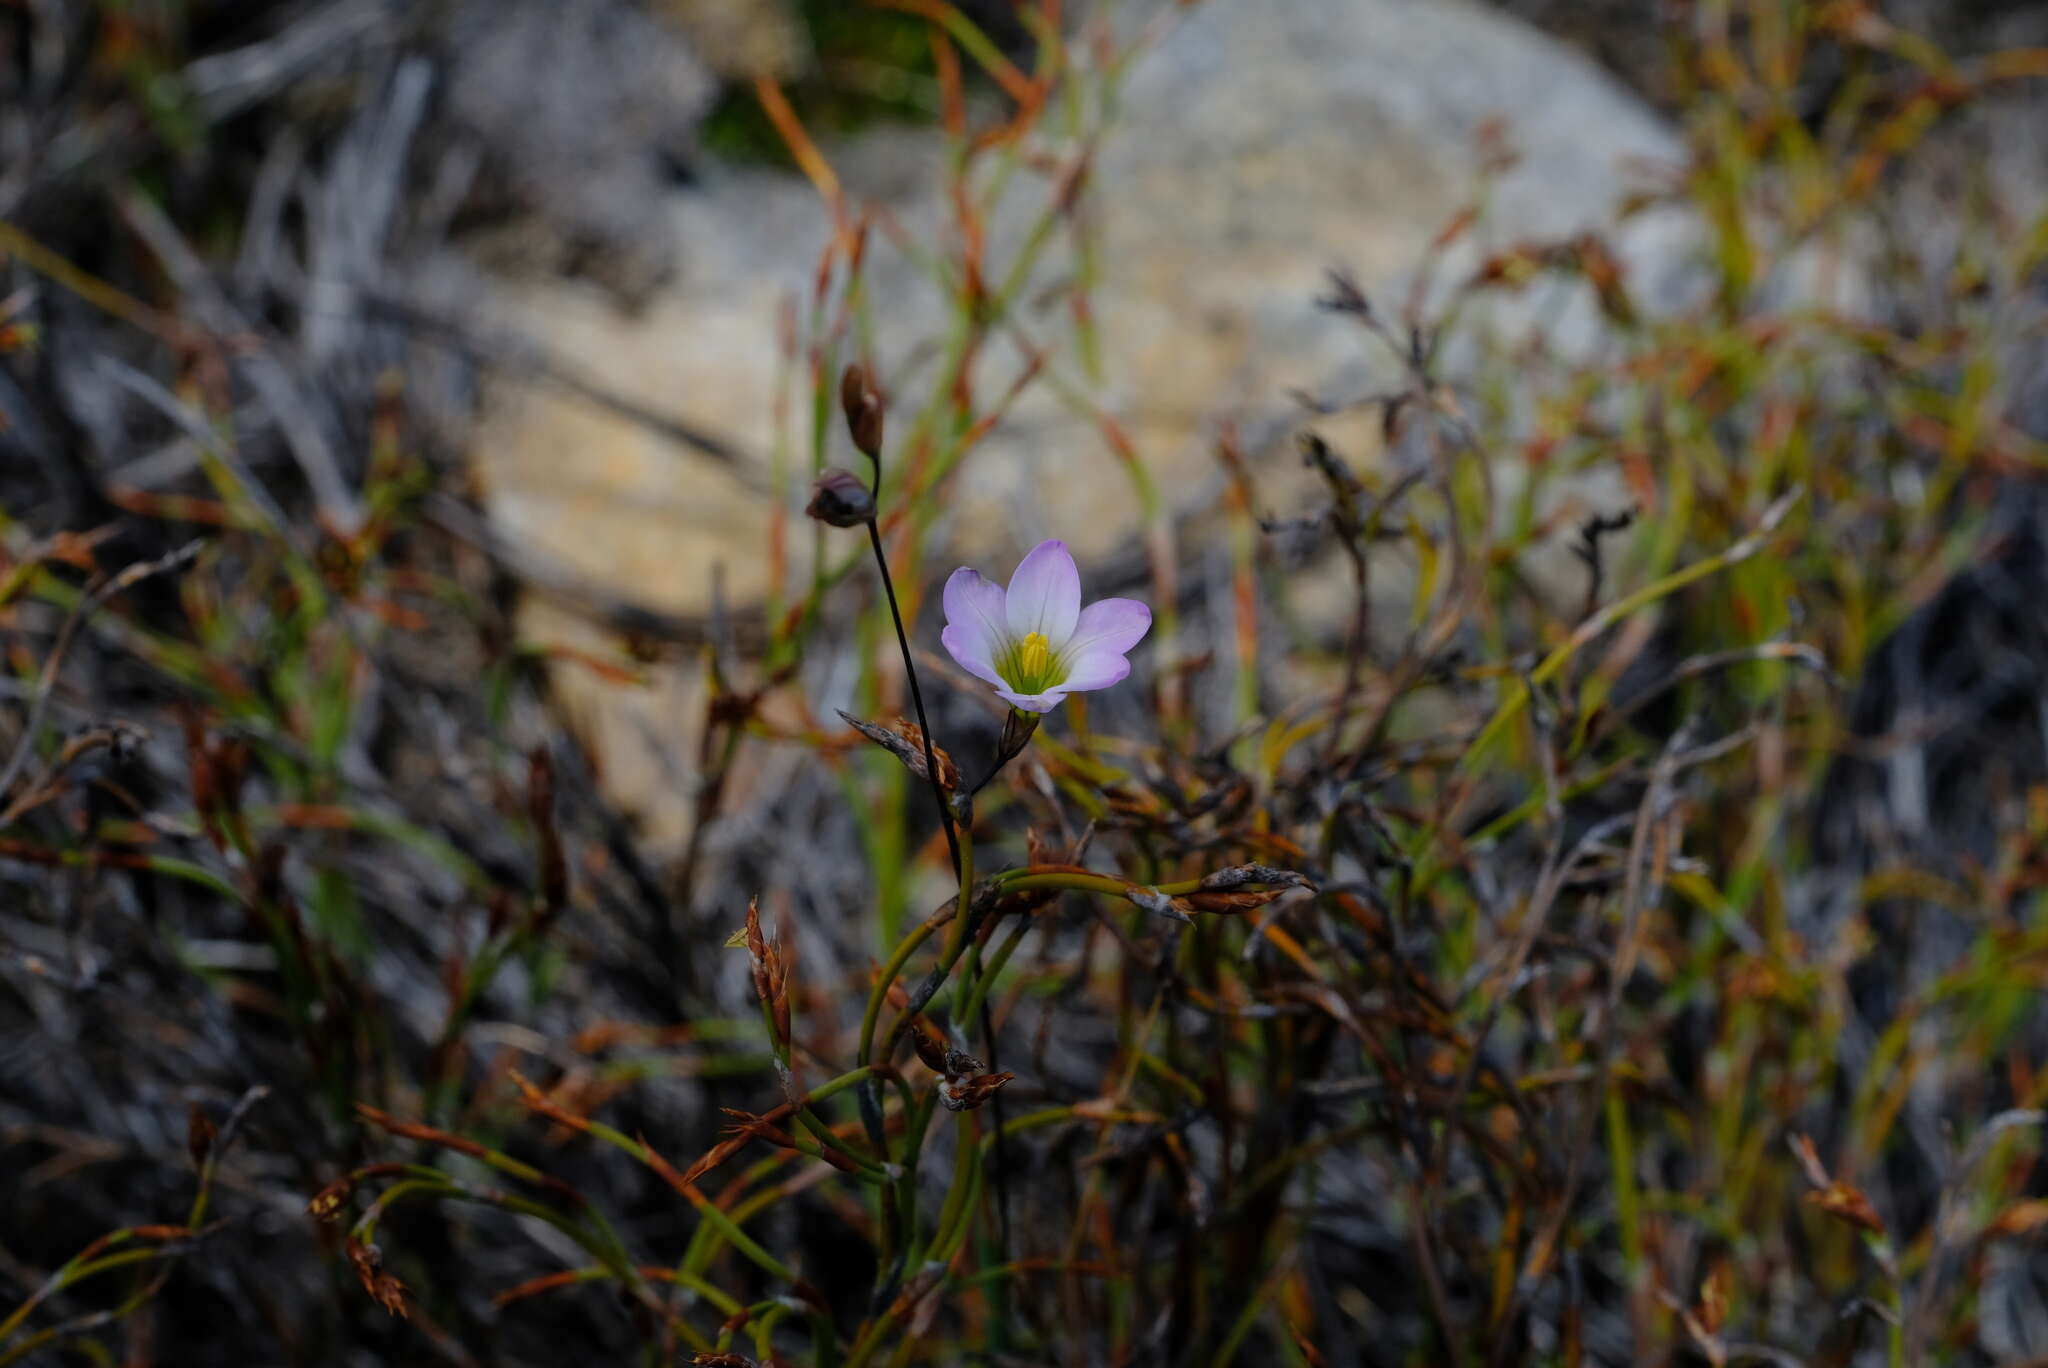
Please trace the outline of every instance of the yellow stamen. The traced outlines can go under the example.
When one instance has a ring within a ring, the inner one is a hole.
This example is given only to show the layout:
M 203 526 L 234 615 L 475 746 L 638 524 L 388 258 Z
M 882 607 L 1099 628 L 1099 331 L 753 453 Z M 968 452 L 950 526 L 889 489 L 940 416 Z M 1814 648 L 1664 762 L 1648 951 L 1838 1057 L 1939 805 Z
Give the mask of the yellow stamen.
M 1042 680 L 1050 668 L 1052 657 L 1050 643 L 1043 634 L 1032 632 L 1025 636 L 1018 648 L 1018 672 L 1024 679 L 1034 681 Z

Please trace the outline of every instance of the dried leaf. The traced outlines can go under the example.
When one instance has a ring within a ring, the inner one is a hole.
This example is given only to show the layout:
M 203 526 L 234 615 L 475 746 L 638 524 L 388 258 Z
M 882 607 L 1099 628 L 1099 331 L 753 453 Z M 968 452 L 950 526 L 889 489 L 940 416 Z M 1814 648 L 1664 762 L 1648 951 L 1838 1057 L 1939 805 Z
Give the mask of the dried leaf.
M 1814 1143 L 1810 1137 L 1803 1133 L 1790 1138 L 1790 1146 L 1809 1183 L 1816 1188 L 1828 1187 L 1832 1179 L 1820 1161 Z
M 345 1239 L 343 1252 L 365 1291 L 375 1297 L 375 1282 L 381 1271 L 381 1254 L 376 1246 L 365 1243 L 351 1234 Z
M 1012 1072 L 1004 1072 L 960 1078 L 947 1078 L 937 1085 L 938 1098 L 948 1110 L 957 1112 L 977 1109 L 1015 1076 Z
M 1716 1335 L 1725 1323 L 1730 1303 L 1730 1285 L 1731 1279 L 1727 1262 L 1722 1260 L 1716 1263 L 1701 1287 L 1695 1317 L 1707 1335 Z
M 2028 1235 L 2048 1223 L 2048 1199 L 2030 1199 L 2019 1202 L 2005 1210 L 1990 1223 L 1986 1233 L 1990 1235 L 2014 1237 Z
M 1196 912 L 1218 914 L 1231 914 L 1257 909 L 1283 896 L 1285 888 L 1246 892 L 1201 892 L 1190 894 L 1179 900 L 1180 904 Z
M 1188 914 L 1186 902 L 1170 897 L 1154 886 L 1134 886 L 1126 889 L 1125 896 L 1130 902 L 1141 909 L 1172 920 L 1190 924 L 1192 919 Z
M 897 757 L 915 777 L 930 782 L 924 754 L 925 739 L 922 730 L 914 723 L 902 718 L 895 718 L 879 725 L 856 718 L 842 710 L 838 714 L 847 724 Z M 957 767 L 944 749 L 933 745 L 932 754 L 937 767 L 940 787 L 949 793 L 958 790 L 960 780 Z
M 393 1116 L 365 1103 L 357 1102 L 355 1110 L 361 1118 L 390 1133 L 405 1138 L 419 1140 L 474 1157 L 481 1158 L 490 1152 L 478 1142 L 421 1123 L 409 1121 Z
M 1880 1235 L 1885 1232 L 1882 1220 L 1868 1197 L 1858 1189 L 1838 1179 L 1821 1190 L 1807 1194 L 1807 1201 L 1833 1216 L 1855 1227 Z
M 1247 883 L 1258 883 L 1315 889 L 1315 883 L 1296 871 L 1254 863 L 1230 867 L 1212 872 L 1201 879 L 1200 888 L 1204 891 L 1223 891 L 1236 889 Z

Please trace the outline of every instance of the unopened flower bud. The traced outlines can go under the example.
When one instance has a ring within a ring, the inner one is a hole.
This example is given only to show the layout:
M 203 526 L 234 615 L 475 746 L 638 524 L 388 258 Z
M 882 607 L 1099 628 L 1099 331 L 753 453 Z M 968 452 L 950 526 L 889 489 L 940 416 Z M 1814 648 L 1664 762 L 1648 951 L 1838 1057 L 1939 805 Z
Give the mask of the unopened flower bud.
M 841 404 L 854 445 L 872 460 L 879 460 L 883 434 L 883 408 L 881 398 L 865 368 L 856 362 L 847 366 L 842 375 L 841 388 Z
M 196 1169 L 203 1169 L 218 1134 L 216 1126 L 197 1103 L 192 1103 L 188 1112 L 188 1150 Z
M 826 469 L 814 482 L 812 496 L 806 510 L 808 516 L 833 526 L 850 528 L 864 525 L 876 517 L 876 506 L 870 489 L 857 477 L 846 470 L 834 467 Z
M 941 1042 L 913 1018 L 910 1025 L 910 1031 L 916 1052 L 927 1067 L 942 1075 L 947 1074 L 947 1051 Z

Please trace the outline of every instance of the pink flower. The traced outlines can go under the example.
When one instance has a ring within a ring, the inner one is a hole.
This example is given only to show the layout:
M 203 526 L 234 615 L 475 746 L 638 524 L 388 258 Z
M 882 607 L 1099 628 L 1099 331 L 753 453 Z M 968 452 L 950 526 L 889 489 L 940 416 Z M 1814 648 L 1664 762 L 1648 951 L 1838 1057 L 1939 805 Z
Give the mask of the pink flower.
M 1047 540 L 1030 551 L 1019 564 L 1006 591 L 967 566 L 957 569 L 945 583 L 943 644 L 957 664 L 995 687 L 995 693 L 1019 710 L 1048 713 L 1070 693 L 1104 688 L 1124 680 L 1130 668 L 1126 655 L 1144 636 L 1152 623 L 1149 607 L 1135 600 L 1109 597 L 1082 608 L 1079 573 L 1063 541 Z

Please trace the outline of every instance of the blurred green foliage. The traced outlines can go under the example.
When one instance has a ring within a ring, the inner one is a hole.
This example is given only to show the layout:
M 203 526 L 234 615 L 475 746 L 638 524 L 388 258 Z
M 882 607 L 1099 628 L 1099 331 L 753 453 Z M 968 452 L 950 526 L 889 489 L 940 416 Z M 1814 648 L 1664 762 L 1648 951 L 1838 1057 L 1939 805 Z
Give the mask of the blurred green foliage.
M 846 0 L 795 0 L 794 7 L 813 56 L 802 74 L 784 90 L 798 116 L 814 134 L 842 134 L 882 121 L 920 122 L 935 119 L 934 64 L 926 22 L 910 14 L 873 8 Z M 794 166 L 786 145 L 763 112 L 751 86 L 743 82 L 728 88 L 701 129 L 706 150 L 732 159 Z

